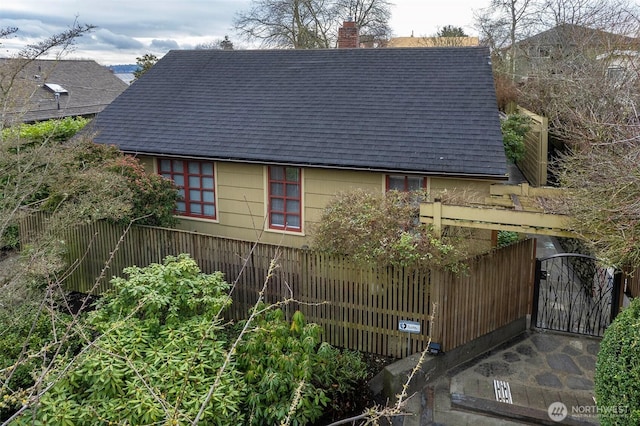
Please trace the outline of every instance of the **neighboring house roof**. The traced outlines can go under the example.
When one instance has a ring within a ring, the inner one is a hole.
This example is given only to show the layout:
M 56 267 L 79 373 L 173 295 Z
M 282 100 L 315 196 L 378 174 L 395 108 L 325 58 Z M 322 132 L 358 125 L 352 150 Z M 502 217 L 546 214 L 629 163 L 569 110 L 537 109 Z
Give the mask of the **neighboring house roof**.
M 515 76 L 524 79 L 544 77 L 550 74 L 564 74 L 572 69 L 583 68 L 589 64 L 610 69 L 609 73 L 616 73 L 625 68 L 636 69 L 636 53 L 640 46 L 640 39 L 573 24 L 562 24 L 517 42 L 515 51 L 508 47 L 503 49 L 504 53 L 509 56 L 513 55 Z
M 101 111 L 129 86 L 108 69 L 91 60 L 36 60 L 26 63 L 24 59 L 0 59 L 0 77 L 3 87 L 12 84 L 12 97 L 6 106 L 3 116 L 11 121 L 30 122 L 72 116 L 93 115 Z M 20 69 L 16 79 L 10 84 L 8 80 L 15 74 L 15 69 Z
M 386 47 L 446 47 L 469 46 L 479 46 L 479 37 L 417 37 L 411 36 L 409 37 L 401 37 L 391 38 L 386 45 Z
M 506 178 L 506 165 L 488 48 L 418 48 L 410 49 L 247 50 L 231 51 L 216 50 L 171 51 L 94 119 L 96 142 L 116 145 L 126 152 L 152 155 L 181 156 L 219 160 L 362 170 L 393 171 L 499 179 Z
M 517 43 L 518 47 L 522 48 L 531 46 L 560 47 L 567 49 L 578 46 L 588 46 L 594 49 L 609 51 L 640 47 L 640 39 L 616 34 L 583 26 L 572 24 L 562 24 L 525 39 Z

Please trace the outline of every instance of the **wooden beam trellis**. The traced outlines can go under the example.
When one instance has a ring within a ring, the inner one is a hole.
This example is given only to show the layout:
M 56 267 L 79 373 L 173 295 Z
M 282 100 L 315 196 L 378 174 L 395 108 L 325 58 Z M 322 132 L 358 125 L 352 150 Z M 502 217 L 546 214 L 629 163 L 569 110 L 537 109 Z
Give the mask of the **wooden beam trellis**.
M 443 226 L 454 226 L 517 232 L 521 233 L 545 235 L 564 237 L 576 237 L 574 233 L 569 230 L 569 217 L 565 215 L 560 215 L 537 212 L 494 208 L 445 205 L 438 201 L 420 204 L 420 223 L 433 224 L 435 234 L 440 237 Z

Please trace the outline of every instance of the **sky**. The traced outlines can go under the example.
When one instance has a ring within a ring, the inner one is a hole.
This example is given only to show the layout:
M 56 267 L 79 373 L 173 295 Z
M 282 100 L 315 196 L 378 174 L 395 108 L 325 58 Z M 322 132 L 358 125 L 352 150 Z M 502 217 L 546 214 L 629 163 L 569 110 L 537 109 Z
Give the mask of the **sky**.
M 17 27 L 20 31 L 6 39 L 0 40 L 0 57 L 9 57 L 28 44 L 37 42 L 73 26 L 74 22 L 93 25 L 97 28 L 77 40 L 72 52 L 68 52 L 64 59 L 80 58 L 94 60 L 103 65 L 134 64 L 137 58 L 149 52 L 159 57 L 173 49 L 190 49 L 199 44 L 210 43 L 228 36 L 235 46 L 252 47 L 237 36 L 232 27 L 234 18 L 238 12 L 248 10 L 252 0 L 29 0 L 1 0 L 0 5 L 0 28 Z M 395 36 L 430 36 L 446 25 L 461 26 L 470 37 L 478 34 L 473 27 L 473 11 L 488 6 L 489 0 L 392 0 L 390 25 Z

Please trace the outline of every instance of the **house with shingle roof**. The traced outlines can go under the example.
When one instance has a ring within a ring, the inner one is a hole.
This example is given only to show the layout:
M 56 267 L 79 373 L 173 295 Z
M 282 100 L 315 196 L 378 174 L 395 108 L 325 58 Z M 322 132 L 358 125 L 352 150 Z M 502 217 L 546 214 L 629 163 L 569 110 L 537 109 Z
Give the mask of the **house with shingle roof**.
M 0 59 L 0 85 L 4 88 L 11 86 L 12 97 L 5 100 L 2 110 L 3 123 L 9 124 L 17 122 L 29 123 L 57 118 L 78 116 L 91 117 L 101 111 L 129 86 L 115 75 L 107 68 L 91 60 L 29 60 L 18 58 Z
M 519 79 L 545 77 L 551 74 L 563 74 L 563 66 L 575 69 L 583 68 L 589 64 L 598 64 L 608 76 L 618 78 L 629 77 L 625 71 L 629 70 L 631 75 L 635 75 L 638 65 L 638 52 L 640 48 L 640 39 L 575 24 L 561 24 L 517 42 L 513 51 L 509 47 L 505 49 L 505 53 L 514 55 L 515 76 Z
M 490 185 L 507 179 L 507 169 L 488 49 L 481 47 L 448 48 L 287 50 L 183 50 L 171 51 L 105 109 L 94 119 L 95 142 L 115 145 L 125 152 L 140 157 L 147 167 L 172 180 L 180 187 L 183 198 L 177 209 L 182 229 L 253 241 L 257 230 L 264 231 L 261 241 L 296 246 L 306 244 L 309 231 L 334 193 L 355 188 L 383 192 L 391 189 L 406 190 L 423 187 L 428 191 L 457 188 L 489 191 Z

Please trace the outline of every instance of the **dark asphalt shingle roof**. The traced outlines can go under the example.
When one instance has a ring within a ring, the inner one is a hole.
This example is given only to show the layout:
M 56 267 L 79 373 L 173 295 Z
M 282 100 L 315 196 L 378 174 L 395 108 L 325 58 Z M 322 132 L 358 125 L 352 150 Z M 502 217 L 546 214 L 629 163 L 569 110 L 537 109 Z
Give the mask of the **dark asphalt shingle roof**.
M 10 121 L 30 122 L 72 116 L 93 115 L 101 111 L 129 86 L 116 76 L 107 68 L 91 60 L 35 60 L 25 65 L 21 63 L 22 59 L 0 59 L 0 79 L 5 86 L 11 84 L 15 92 L 26 94 L 11 101 L 5 114 Z M 54 92 L 44 87 L 45 83 L 52 83 L 63 87 L 68 93 L 59 96 L 60 109 Z M 17 68 L 23 67 L 13 83 L 8 82 Z
M 100 114 L 96 118 L 97 142 L 117 145 L 126 152 L 210 158 L 214 159 L 356 169 L 413 172 L 501 178 L 507 174 L 488 48 L 450 48 L 210 51 L 171 51 Z

